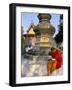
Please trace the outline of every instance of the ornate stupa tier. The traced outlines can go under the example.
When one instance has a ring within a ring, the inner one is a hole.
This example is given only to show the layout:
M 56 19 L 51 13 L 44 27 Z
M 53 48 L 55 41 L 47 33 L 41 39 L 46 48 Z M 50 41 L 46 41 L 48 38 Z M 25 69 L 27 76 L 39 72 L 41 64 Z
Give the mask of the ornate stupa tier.
M 39 14 L 38 16 L 39 20 L 39 24 L 34 28 L 34 31 L 37 32 L 37 31 L 41 34 L 46 34 L 47 32 L 47 34 L 52 36 L 55 32 L 55 30 L 54 26 L 52 26 L 50 22 L 51 16 L 50 14 Z
M 46 21 L 50 22 L 51 16 L 50 14 L 45 14 L 41 13 L 43 14 L 38 14 L 39 22 Z
M 55 34 L 55 29 L 50 23 L 42 22 L 34 28 L 35 33 L 37 31 L 41 34 L 45 34 L 45 33 L 49 35 L 53 36 L 54 32 Z

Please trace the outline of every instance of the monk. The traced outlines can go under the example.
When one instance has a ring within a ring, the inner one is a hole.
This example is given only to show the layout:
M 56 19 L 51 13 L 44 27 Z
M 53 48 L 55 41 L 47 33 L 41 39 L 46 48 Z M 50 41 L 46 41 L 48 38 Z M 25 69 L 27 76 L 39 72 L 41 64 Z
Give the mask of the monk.
M 48 75 L 52 75 L 50 74 L 55 70 L 60 68 L 62 64 L 63 60 L 63 58 L 61 54 L 59 49 L 57 48 L 53 48 L 52 46 L 51 50 L 51 54 L 52 58 L 51 61 L 50 59 L 47 65 L 48 73 Z

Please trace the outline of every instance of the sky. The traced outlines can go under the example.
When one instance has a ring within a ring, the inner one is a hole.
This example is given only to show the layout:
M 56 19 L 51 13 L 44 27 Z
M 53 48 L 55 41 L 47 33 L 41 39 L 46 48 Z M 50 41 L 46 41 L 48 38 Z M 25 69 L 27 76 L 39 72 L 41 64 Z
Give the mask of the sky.
M 32 13 L 26 12 L 22 12 L 21 15 L 21 24 L 23 27 L 24 33 L 26 33 L 26 31 L 27 31 L 29 26 L 30 26 L 31 23 L 35 23 L 33 24 L 36 25 L 39 23 L 38 16 L 37 18 L 38 13 Z M 55 32 L 54 36 L 58 33 L 59 29 L 58 28 L 60 18 L 60 14 L 51 14 L 52 17 L 50 21 L 51 23 L 55 28 L 56 29 Z

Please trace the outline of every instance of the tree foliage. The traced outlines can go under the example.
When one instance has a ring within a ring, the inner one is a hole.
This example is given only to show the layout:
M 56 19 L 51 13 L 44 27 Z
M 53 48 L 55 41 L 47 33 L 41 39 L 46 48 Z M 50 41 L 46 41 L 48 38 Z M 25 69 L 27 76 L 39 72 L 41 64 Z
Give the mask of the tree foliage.
M 63 22 L 60 22 L 59 29 L 59 33 L 54 37 L 56 38 L 54 38 L 57 44 L 64 42 L 63 41 Z M 63 20 L 63 15 L 61 15 L 60 19 Z

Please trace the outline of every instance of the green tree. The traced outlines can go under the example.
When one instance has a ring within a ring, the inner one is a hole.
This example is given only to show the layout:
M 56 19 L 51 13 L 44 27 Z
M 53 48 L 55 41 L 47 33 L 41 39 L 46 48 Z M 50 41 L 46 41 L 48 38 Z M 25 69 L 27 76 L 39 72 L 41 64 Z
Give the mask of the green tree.
M 63 42 L 63 15 L 60 15 L 60 22 L 59 29 L 59 33 L 54 37 L 56 38 L 54 38 L 57 44 L 59 44 Z

